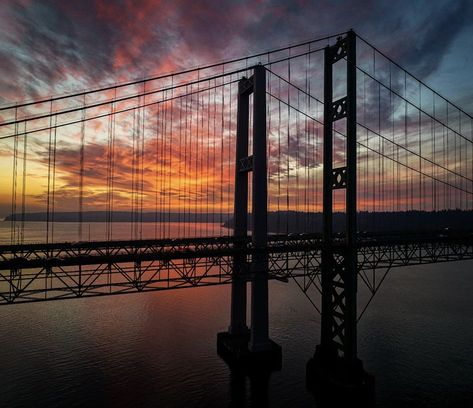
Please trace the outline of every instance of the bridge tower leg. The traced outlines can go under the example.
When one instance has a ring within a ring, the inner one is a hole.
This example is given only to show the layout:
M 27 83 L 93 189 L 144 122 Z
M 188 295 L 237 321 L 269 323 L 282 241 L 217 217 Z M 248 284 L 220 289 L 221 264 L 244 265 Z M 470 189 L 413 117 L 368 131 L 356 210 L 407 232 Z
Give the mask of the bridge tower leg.
M 317 347 L 314 357 L 307 364 L 307 387 L 318 389 L 320 398 L 326 397 L 333 402 L 333 396 L 343 395 L 351 399 L 358 397 L 364 399 L 372 400 L 374 393 L 374 379 L 364 371 L 362 363 L 357 356 L 357 290 L 356 201 L 356 126 L 356 34 L 351 30 L 345 38 L 339 38 L 336 44 L 325 48 L 324 81 L 324 134 L 323 201 L 323 233 L 324 243 L 322 251 L 322 306 L 321 343 Z M 345 189 L 345 237 L 343 241 L 334 241 L 333 236 L 333 192 L 337 189 Z M 341 119 L 346 119 L 346 161 L 345 166 L 333 168 L 333 123 Z M 347 88 L 346 97 L 333 101 L 333 64 L 346 58 L 347 72 Z
M 249 89 L 251 89 L 251 83 L 245 78 L 239 81 L 238 90 L 237 121 L 236 148 L 235 184 L 234 197 L 234 235 L 236 246 L 241 247 L 242 251 L 238 251 L 233 260 L 233 267 L 234 273 L 231 288 L 231 314 L 229 332 L 232 336 L 242 337 L 248 338 L 249 332 L 246 322 L 247 288 L 247 283 L 245 275 L 246 259 L 245 251 L 248 232 L 248 176 L 249 166 L 239 167 L 238 164 L 243 163 L 248 156 L 249 107 Z
M 227 360 L 248 365 L 267 363 L 268 367 L 276 369 L 281 366 L 281 348 L 269 339 L 268 289 L 267 220 L 267 184 L 266 97 L 266 72 L 264 66 L 259 65 L 254 68 L 253 77 L 241 79 L 239 83 L 237 123 L 234 211 L 234 234 L 236 247 L 241 247 L 242 251 L 238 251 L 233 260 L 234 272 L 231 294 L 231 320 L 228 332 L 219 333 L 217 337 L 217 348 L 220 355 Z M 248 241 L 248 172 L 252 172 L 252 240 L 254 251 L 250 264 L 248 264 L 246 252 Z M 251 328 L 249 331 L 246 324 L 246 281 L 251 278 Z M 251 94 L 253 94 L 253 155 L 249 156 L 249 111 Z

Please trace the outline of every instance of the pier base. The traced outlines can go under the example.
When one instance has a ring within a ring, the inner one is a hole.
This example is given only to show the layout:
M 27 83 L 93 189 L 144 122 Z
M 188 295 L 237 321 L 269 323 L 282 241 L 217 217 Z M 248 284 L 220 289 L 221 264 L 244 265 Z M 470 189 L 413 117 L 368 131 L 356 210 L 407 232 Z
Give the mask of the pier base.
M 270 339 L 270 347 L 266 350 L 254 352 L 249 350 L 248 345 L 250 337 L 250 333 L 239 335 L 233 335 L 227 332 L 221 332 L 217 334 L 217 352 L 222 359 L 231 367 L 238 367 L 245 370 L 251 371 L 256 368 L 263 366 L 272 371 L 277 371 L 281 369 L 282 361 L 282 348 Z
M 353 406 L 359 403 L 364 407 L 370 407 L 374 406 L 375 398 L 375 386 L 374 377 L 365 372 L 361 360 L 357 360 L 355 364 L 348 364 L 341 358 L 330 356 L 323 352 L 318 345 L 314 357 L 309 360 L 306 371 L 306 386 L 314 395 L 317 401 L 323 406 L 334 406 L 334 404 L 341 404 L 348 403 Z

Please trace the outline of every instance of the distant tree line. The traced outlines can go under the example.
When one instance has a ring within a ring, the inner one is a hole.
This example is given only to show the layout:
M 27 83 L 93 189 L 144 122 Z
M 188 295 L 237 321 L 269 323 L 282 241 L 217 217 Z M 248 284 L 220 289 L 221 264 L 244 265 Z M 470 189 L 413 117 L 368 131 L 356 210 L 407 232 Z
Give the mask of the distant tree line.
M 359 212 L 357 218 L 358 232 L 413 232 L 438 231 L 443 229 L 460 230 L 469 230 L 473 228 L 473 211 L 455 210 L 447 210 L 434 212 L 422 211 L 382 212 Z M 231 214 L 212 213 L 146 212 L 117 211 L 113 212 L 110 218 L 106 211 L 88 211 L 82 213 L 82 221 L 87 223 L 96 222 L 106 222 L 110 219 L 114 222 L 193 222 L 222 223 L 224 227 L 233 228 L 233 218 Z M 268 229 L 270 233 L 316 233 L 322 231 L 323 215 L 319 212 L 315 213 L 288 211 L 268 212 Z M 4 221 L 27 221 L 46 222 L 47 214 L 43 212 L 35 213 L 13 214 L 6 217 Z M 79 212 L 55 212 L 53 221 L 60 222 L 79 222 Z M 333 231 L 336 233 L 345 231 L 345 214 L 338 212 L 333 214 Z M 251 230 L 251 213 L 248 218 L 248 225 Z
M 473 211 L 455 210 L 447 210 L 434 212 L 420 211 L 384 212 L 359 212 L 357 216 L 358 232 L 415 232 L 438 231 L 443 229 L 460 230 L 471 230 L 473 226 Z M 323 216 L 321 212 L 315 213 L 287 211 L 282 212 L 268 212 L 268 231 L 272 233 L 293 233 L 322 232 Z M 345 213 L 338 212 L 333 214 L 333 231 L 336 233 L 345 231 Z M 233 217 L 223 224 L 229 228 L 233 228 Z M 251 214 L 247 219 L 251 230 Z
M 219 223 L 223 223 L 229 219 L 231 215 L 218 213 L 211 213 L 157 212 L 148 212 L 114 211 L 110 216 L 108 212 L 104 211 L 86 211 L 82 213 L 82 222 L 106 222 L 110 220 L 113 222 L 196 222 Z M 4 221 L 25 221 L 46 222 L 48 218 L 46 212 L 38 212 L 36 213 L 25 213 L 23 219 L 23 214 L 13 214 L 6 217 Z M 80 216 L 80 212 L 55 212 L 53 218 L 51 214 L 48 220 L 58 222 L 79 222 Z

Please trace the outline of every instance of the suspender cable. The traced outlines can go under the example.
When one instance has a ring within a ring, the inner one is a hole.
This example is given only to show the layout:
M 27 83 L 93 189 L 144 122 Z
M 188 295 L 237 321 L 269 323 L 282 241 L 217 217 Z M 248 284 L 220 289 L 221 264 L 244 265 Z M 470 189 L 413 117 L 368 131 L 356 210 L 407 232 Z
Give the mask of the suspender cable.
M 22 186 L 21 209 L 21 221 L 20 238 L 19 243 L 22 244 L 24 243 L 25 213 L 26 207 L 26 198 L 27 176 L 27 161 L 28 153 L 27 155 L 28 147 L 27 121 L 24 124 L 24 132 L 25 134 L 23 140 L 23 159 Z
M 286 234 L 290 233 L 289 232 L 289 222 L 290 200 L 290 194 L 289 190 L 290 184 L 290 122 L 291 118 L 290 109 L 291 104 L 290 95 L 290 91 L 291 87 L 288 85 L 287 96 L 287 130 L 286 163 Z M 288 60 L 287 71 L 288 69 L 288 82 L 291 83 L 291 79 L 290 60 Z
M 228 150 L 227 163 L 227 180 L 226 178 L 227 190 L 226 204 L 225 207 L 228 214 L 228 200 L 230 199 L 231 195 L 230 181 L 232 178 L 232 173 L 231 175 L 232 166 L 229 164 L 232 163 L 232 157 L 231 152 L 232 148 L 232 118 L 234 117 L 232 109 L 232 102 L 233 98 L 232 91 L 232 84 L 228 85 L 229 89 L 228 118 L 227 146 L 228 147 L 227 152 Z
M 222 85 L 221 100 L 221 130 L 220 139 L 221 139 L 220 150 L 220 207 L 219 213 L 220 219 L 220 226 L 223 222 L 223 217 L 224 183 L 224 131 L 225 127 L 224 118 L 225 96 L 225 92 L 224 85 Z
M 52 160 L 53 126 L 53 100 L 50 103 L 50 122 L 49 120 L 50 126 L 49 132 L 48 153 L 48 162 L 47 166 L 48 170 L 47 183 L 46 210 L 46 243 L 49 243 L 50 218 L 51 191 L 51 166 Z
M 17 122 L 18 116 L 18 108 L 15 108 L 15 130 L 14 128 L 15 135 L 13 143 L 13 154 L 12 177 L 12 187 L 11 210 L 11 224 L 10 228 L 11 236 L 11 245 L 16 244 L 16 229 L 17 213 L 16 215 L 17 207 L 17 187 L 18 165 L 18 141 L 19 122 Z
M 82 226 L 83 222 L 83 206 L 84 184 L 84 160 L 85 138 L 85 128 L 86 106 L 86 97 L 84 94 L 83 101 L 82 116 L 80 136 L 80 158 L 79 167 L 80 165 L 79 174 L 79 215 L 78 236 L 80 241 L 84 240 L 82 234 L 83 232 Z
M 144 180 L 145 158 L 145 147 L 146 139 L 145 141 L 146 119 L 146 83 L 143 83 L 143 99 L 141 111 L 142 111 L 141 126 L 141 150 L 140 154 L 141 158 L 141 169 L 140 192 L 140 239 L 143 239 L 143 221 L 144 201 L 145 193 L 144 188 L 145 178 Z
M 218 171 L 217 167 L 218 163 L 217 154 L 217 126 L 216 122 L 217 118 L 217 99 L 216 101 L 217 93 L 216 84 L 217 80 L 214 78 L 213 101 L 213 136 L 212 134 L 213 141 L 212 145 L 213 153 L 213 176 L 214 184 L 217 179 L 217 171 Z M 214 186 L 212 195 L 213 213 L 213 225 L 217 224 L 216 223 L 216 212 L 217 208 L 216 203 L 217 198 L 216 196 L 217 190 L 217 186 Z M 218 231 L 220 236 L 221 229 L 219 227 Z
M 167 238 L 171 238 L 172 236 L 171 226 L 173 221 L 171 212 L 172 208 L 172 199 L 173 195 L 172 191 L 173 161 L 173 144 L 174 122 L 174 99 L 173 101 L 174 93 L 173 87 L 174 83 L 174 78 L 175 77 L 171 76 L 171 94 L 169 122 L 170 122 L 169 127 L 170 132 L 169 137 L 169 149 L 168 154 L 169 154 L 167 163 L 168 163 L 167 173 L 168 177 L 168 229 Z
M 193 136 L 195 135 L 195 155 L 194 190 L 193 194 L 195 198 L 194 201 L 194 237 L 198 237 L 197 231 L 199 212 L 200 201 L 199 192 L 199 186 L 201 178 L 199 172 L 199 163 L 200 155 L 199 157 L 200 139 L 200 83 L 197 84 L 196 105 L 196 129 L 195 134 L 193 132 Z M 200 71 L 198 71 L 198 79 L 200 76 Z
M 211 146 L 210 142 L 211 138 L 210 133 L 210 116 L 211 118 L 210 103 L 211 94 L 210 87 L 210 80 L 208 83 L 209 92 L 208 90 L 207 105 L 207 133 L 206 137 L 207 141 L 206 167 L 206 225 L 209 226 L 210 231 L 208 233 L 206 228 L 207 235 L 213 235 L 213 224 L 210 225 L 210 214 L 209 216 L 211 198 L 210 191 L 210 162 Z
M 53 147 L 52 148 L 53 153 L 52 162 L 52 187 L 51 210 L 51 242 L 54 242 L 55 220 L 55 207 L 56 185 L 56 158 L 57 136 L 57 127 L 54 127 Z M 57 122 L 57 115 L 55 115 L 55 125 Z
M 277 101 L 278 103 L 278 154 L 277 177 L 277 183 L 278 183 L 277 187 L 278 191 L 277 198 L 277 234 L 281 233 L 281 208 L 280 204 L 281 192 L 281 169 L 282 165 L 281 140 L 281 129 L 282 125 L 281 118 L 281 99 Z M 278 94 L 279 98 L 281 98 L 281 80 L 282 79 L 278 78 Z

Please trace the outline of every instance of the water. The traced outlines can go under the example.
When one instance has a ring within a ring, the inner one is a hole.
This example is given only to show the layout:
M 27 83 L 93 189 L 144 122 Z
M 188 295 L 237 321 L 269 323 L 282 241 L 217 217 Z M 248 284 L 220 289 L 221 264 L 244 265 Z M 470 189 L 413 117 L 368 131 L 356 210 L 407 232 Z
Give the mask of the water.
M 232 231 L 224 227 L 222 223 L 206 223 L 202 222 L 190 223 L 177 222 L 155 223 L 148 222 L 148 223 L 115 222 L 110 225 L 112 225 L 112 240 L 118 240 L 195 237 L 218 236 L 228 236 Z M 81 232 L 77 222 L 55 222 L 53 228 L 51 223 L 49 229 L 49 242 L 101 241 L 107 239 L 107 223 L 101 222 L 83 223 Z M 46 242 L 46 222 L 24 222 L 22 227 L 22 222 L 17 222 L 15 227 L 16 231 L 16 237 L 23 237 L 23 243 L 31 243 Z M 0 244 L 11 244 L 11 222 L 7 221 L 0 221 Z
M 320 318 L 294 284 L 270 282 L 270 330 L 272 339 L 283 347 L 283 366 L 281 371 L 273 373 L 266 385 L 251 386 L 249 379 L 236 376 L 216 354 L 216 333 L 226 329 L 228 324 L 230 287 L 224 286 L 9 306 L 0 307 L 0 407 L 86 407 L 90 406 L 121 407 L 211 407 L 250 406 L 255 395 L 266 395 L 271 407 L 314 407 L 314 397 L 305 389 L 305 365 L 319 340 Z M 376 377 L 377 405 L 384 407 L 466 407 L 473 405 L 473 261 L 393 269 L 359 325 L 359 353 L 367 370 Z

